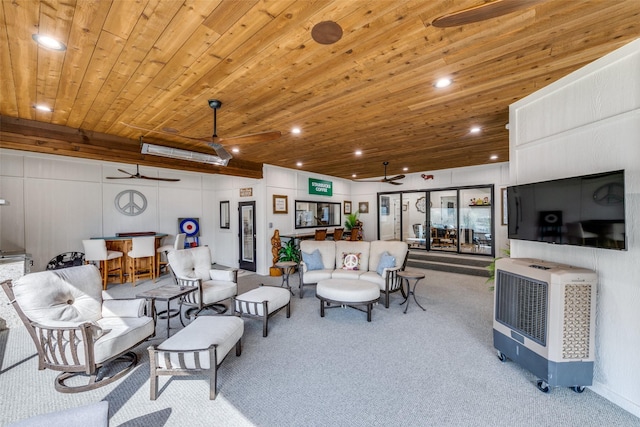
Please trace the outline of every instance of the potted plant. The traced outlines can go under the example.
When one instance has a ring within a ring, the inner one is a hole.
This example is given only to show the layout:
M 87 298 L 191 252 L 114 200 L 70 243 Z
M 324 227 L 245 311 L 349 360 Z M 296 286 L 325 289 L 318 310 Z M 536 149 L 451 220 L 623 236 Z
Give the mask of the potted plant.
M 290 261 L 298 263 L 300 262 L 300 253 L 297 247 L 296 247 L 294 239 L 290 239 L 278 250 L 279 261 Z
M 346 230 L 348 231 L 352 230 L 352 228 L 356 226 L 358 222 L 359 211 L 356 211 L 347 215 L 346 216 L 346 217 L 344 225 Z
M 490 265 L 486 267 L 489 273 L 489 277 L 486 282 L 487 283 L 494 283 L 495 281 L 495 273 L 496 261 L 503 257 L 497 257 L 492 260 L 492 261 Z M 505 257 L 510 257 L 510 248 L 508 247 L 504 249 L 503 248 L 502 253 L 503 253 Z M 490 286 L 489 290 L 493 291 L 494 290 L 494 286 Z

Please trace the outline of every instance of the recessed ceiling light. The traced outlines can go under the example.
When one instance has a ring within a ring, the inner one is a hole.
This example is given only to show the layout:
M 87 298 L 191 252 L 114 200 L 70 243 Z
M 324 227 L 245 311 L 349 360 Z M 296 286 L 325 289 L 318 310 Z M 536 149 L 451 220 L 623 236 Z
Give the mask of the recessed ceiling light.
M 235 147 L 230 150 L 234 153 L 238 153 L 240 152 L 239 148 Z
M 292 128 L 291 133 L 294 134 L 299 134 L 301 133 L 301 129 L 297 127 L 293 127 L 295 128 Z
M 356 174 L 352 174 L 352 178 L 356 178 L 358 176 Z
M 39 105 L 35 105 L 34 108 L 40 111 L 47 112 L 52 112 L 53 110 L 53 109 L 47 106 L 38 104 Z
M 408 167 L 404 167 L 403 170 L 404 172 L 405 170 L 405 172 L 409 170 L 409 168 Z
M 442 79 L 437 80 L 435 84 L 433 85 L 437 88 L 443 88 L 448 86 L 451 85 L 452 81 L 451 79 L 447 78 L 440 78 Z
M 472 133 L 479 133 L 481 130 L 481 128 L 477 126 L 475 126 L 470 129 L 471 134 Z
M 498 155 L 491 155 L 490 158 L 491 160 L 495 160 L 498 159 Z
M 358 155 L 362 155 L 362 151 L 360 150 L 356 150 L 355 153 L 355 155 L 360 156 Z
M 304 164 L 302 162 L 298 162 L 295 164 L 299 167 L 300 167 Z
M 60 51 L 66 50 L 66 46 L 61 42 L 51 37 L 44 35 L 36 34 L 32 35 L 33 40 L 37 42 L 41 46 L 50 49 Z

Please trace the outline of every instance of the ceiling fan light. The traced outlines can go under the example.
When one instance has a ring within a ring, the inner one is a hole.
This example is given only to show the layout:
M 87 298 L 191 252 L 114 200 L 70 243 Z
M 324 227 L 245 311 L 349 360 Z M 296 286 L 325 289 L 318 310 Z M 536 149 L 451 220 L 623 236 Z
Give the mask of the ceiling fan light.
M 227 166 L 229 159 L 224 160 L 220 157 L 203 153 L 190 151 L 168 147 L 145 143 L 143 143 L 142 146 L 141 153 L 171 158 L 222 166 Z

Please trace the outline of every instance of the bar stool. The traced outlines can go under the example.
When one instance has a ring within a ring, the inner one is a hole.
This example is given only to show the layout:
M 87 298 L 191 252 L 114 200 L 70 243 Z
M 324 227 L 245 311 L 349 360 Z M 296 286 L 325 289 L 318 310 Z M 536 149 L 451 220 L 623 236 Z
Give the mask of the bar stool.
M 315 237 L 314 235 L 315 240 L 319 240 L 321 241 L 326 239 L 327 231 L 327 229 L 316 229 L 315 232 Z
M 143 237 L 132 237 L 132 250 L 128 252 L 128 256 L 133 260 L 131 268 L 132 285 L 135 286 L 138 279 L 149 277 L 155 282 L 155 259 L 156 253 L 154 236 L 147 236 Z M 147 261 L 147 266 L 143 266 L 141 262 L 146 259 Z
M 344 228 L 335 228 L 333 234 L 333 240 L 336 241 L 342 240 L 343 235 L 344 231 Z
M 120 283 L 123 283 L 123 267 L 122 263 L 123 253 L 119 251 L 112 251 L 107 249 L 105 240 L 101 239 L 91 239 L 87 240 L 82 240 L 85 256 L 85 264 L 89 264 L 91 262 L 98 262 L 102 278 L 103 289 L 106 290 L 109 273 L 119 271 Z M 108 263 L 113 260 L 118 260 L 118 266 L 110 269 Z
M 166 256 L 170 251 L 184 249 L 184 244 L 186 237 L 186 233 L 179 233 L 176 237 L 172 245 L 164 245 L 157 248 L 156 253 L 156 263 L 157 267 L 156 272 L 156 277 L 160 276 L 161 269 L 167 265 L 168 265 L 168 261 L 166 260 Z M 162 255 L 164 254 L 165 258 L 163 260 Z

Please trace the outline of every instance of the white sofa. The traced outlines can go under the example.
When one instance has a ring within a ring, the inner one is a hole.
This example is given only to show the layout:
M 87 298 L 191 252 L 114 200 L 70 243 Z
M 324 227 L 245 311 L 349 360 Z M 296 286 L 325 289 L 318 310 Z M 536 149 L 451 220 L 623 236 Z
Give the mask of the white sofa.
M 389 294 L 398 290 L 402 290 L 402 282 L 396 273 L 405 269 L 408 253 L 408 246 L 406 242 L 396 241 L 326 241 L 304 240 L 300 242 L 302 259 L 299 270 L 300 282 L 300 297 L 302 299 L 305 285 L 314 285 L 324 279 L 356 279 L 368 281 L 377 284 L 385 298 L 385 307 L 389 308 Z M 316 265 L 317 256 L 310 256 L 317 250 L 321 259 L 321 266 Z M 358 257 L 358 265 L 353 268 L 354 256 Z M 348 263 L 345 267 L 345 258 Z M 383 261 L 384 267 L 379 264 Z M 389 262 L 392 257 L 394 262 Z M 381 267 L 379 273 L 377 267 Z

